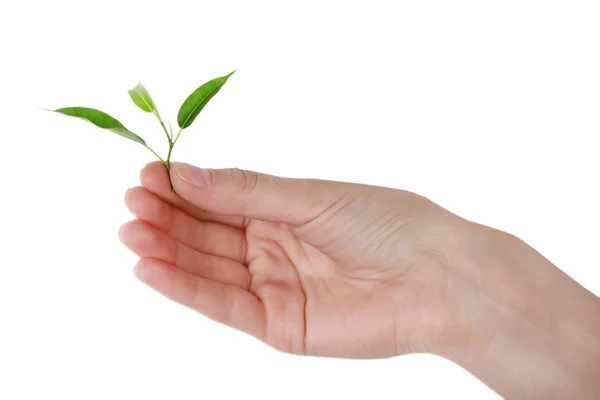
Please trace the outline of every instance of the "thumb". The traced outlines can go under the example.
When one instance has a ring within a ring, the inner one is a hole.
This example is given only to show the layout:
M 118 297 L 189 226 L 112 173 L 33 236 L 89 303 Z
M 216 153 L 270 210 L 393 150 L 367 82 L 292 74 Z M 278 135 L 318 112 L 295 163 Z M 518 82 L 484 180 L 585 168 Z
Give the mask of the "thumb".
M 349 196 L 348 184 L 319 180 L 283 178 L 234 168 L 230 169 L 203 169 L 184 163 L 171 163 L 171 181 L 178 195 L 193 204 L 203 209 L 220 214 L 242 216 L 255 219 L 293 224 L 303 224 L 316 218 L 326 211 L 342 205 Z

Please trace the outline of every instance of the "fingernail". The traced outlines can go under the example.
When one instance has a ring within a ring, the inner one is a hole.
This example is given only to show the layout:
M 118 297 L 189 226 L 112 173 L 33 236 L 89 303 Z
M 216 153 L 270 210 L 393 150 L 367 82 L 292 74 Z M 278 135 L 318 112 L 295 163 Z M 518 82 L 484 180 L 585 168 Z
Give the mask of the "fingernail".
M 172 163 L 172 168 L 177 175 L 185 182 L 193 186 L 200 187 L 206 187 L 210 185 L 212 177 L 210 171 L 206 169 L 196 167 L 192 165 L 185 163 Z

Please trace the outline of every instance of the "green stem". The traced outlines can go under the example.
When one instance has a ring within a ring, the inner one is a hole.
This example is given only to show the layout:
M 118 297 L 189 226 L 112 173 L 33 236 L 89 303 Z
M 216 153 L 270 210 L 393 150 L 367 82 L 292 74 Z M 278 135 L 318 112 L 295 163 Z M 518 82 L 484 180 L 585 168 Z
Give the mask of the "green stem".
M 155 111 L 154 114 L 160 123 L 160 124 L 164 131 L 169 142 L 169 144 L 171 144 L 172 138 L 169 134 L 167 129 L 158 112 L 159 111 Z
M 171 130 L 171 134 L 170 134 L 160 116 L 157 110 L 154 113 L 154 114 L 160 123 L 160 124 L 163 129 L 168 140 L 169 145 L 169 149 L 168 154 L 166 161 L 161 159 L 162 162 L 166 168 L 168 173 L 170 173 L 170 161 L 172 150 L 174 146 L 175 142 L 173 141 L 172 128 Z M 172 184 L 171 185 L 171 190 L 173 194 L 175 194 L 175 190 Z
M 173 148 L 175 143 L 170 141 L 169 148 L 169 149 L 165 166 L 169 172 L 170 174 L 170 161 Z M 172 184 L 171 185 L 171 190 L 174 195 L 176 193 L 174 188 Z
M 183 130 L 183 128 L 180 128 L 180 129 L 174 140 L 171 140 L 170 143 L 169 150 L 167 158 L 167 165 L 169 165 L 168 169 L 169 167 L 170 169 L 170 159 L 173 148 L 178 140 Z M 175 193 L 175 191 L 173 187 L 172 188 L 172 192 Z
M 175 144 L 179 138 L 179 137 L 183 130 L 183 128 L 180 128 L 180 129 L 177 135 L 173 141 L 172 144 L 175 145 Z
M 170 143 L 167 159 L 167 163 L 170 163 L 170 160 L 172 152 L 174 145 L 174 143 L 172 143 L 171 145 Z
M 144 147 L 146 148 L 156 156 L 162 163 L 166 165 L 166 161 L 152 149 L 149 146 L 145 145 Z

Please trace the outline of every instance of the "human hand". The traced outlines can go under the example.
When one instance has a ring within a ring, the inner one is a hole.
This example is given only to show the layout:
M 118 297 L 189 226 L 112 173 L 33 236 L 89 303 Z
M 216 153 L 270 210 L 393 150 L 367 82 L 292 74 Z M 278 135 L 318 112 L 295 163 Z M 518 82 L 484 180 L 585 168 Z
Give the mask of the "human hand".
M 584 398 L 600 383 L 599 300 L 514 236 L 466 221 L 418 195 L 399 190 L 337 182 L 280 178 L 235 169 L 203 171 L 186 164 L 174 163 L 170 177 L 178 195 L 171 194 L 169 178 L 163 165 L 154 162 L 141 171 L 142 187 L 133 188 L 126 193 L 126 203 L 137 219 L 124 225 L 120 233 L 122 241 L 141 258 L 134 271 L 141 280 L 163 294 L 215 320 L 251 334 L 279 350 L 297 354 L 357 358 L 389 357 L 410 352 L 432 352 L 457 362 L 500 393 L 509 397 Z
M 416 351 L 427 351 L 468 340 L 471 331 L 464 319 L 456 315 L 448 288 L 447 257 L 456 250 L 452 239 L 461 230 L 462 220 L 422 197 L 408 192 L 369 186 L 325 181 L 284 179 L 234 169 L 203 172 L 187 164 L 174 163 L 171 176 L 177 195 L 171 194 L 169 178 L 162 164 L 152 163 L 141 172 L 142 186 L 127 191 L 126 202 L 137 219 L 122 227 L 121 238 L 141 259 L 135 271 L 141 280 L 172 299 L 195 309 L 213 319 L 249 333 L 282 351 L 300 354 L 360 358 L 386 357 Z M 205 187 L 194 187 L 192 183 L 204 180 Z

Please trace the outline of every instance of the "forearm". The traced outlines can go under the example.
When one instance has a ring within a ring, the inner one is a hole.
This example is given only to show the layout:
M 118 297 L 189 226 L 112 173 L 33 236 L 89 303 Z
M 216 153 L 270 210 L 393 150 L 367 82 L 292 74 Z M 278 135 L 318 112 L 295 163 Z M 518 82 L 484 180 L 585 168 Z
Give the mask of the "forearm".
M 533 249 L 513 236 L 481 226 L 473 226 L 475 233 L 469 247 L 461 274 L 477 292 L 476 300 L 470 306 L 478 332 L 478 343 L 466 351 L 453 353 L 452 358 L 503 396 L 507 398 L 579 399 L 600 398 L 600 299 L 566 275 Z

